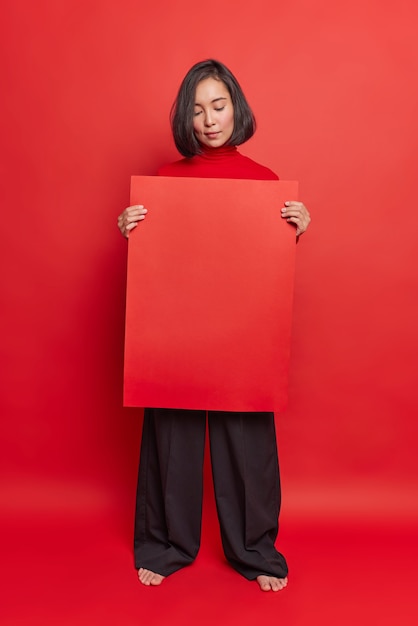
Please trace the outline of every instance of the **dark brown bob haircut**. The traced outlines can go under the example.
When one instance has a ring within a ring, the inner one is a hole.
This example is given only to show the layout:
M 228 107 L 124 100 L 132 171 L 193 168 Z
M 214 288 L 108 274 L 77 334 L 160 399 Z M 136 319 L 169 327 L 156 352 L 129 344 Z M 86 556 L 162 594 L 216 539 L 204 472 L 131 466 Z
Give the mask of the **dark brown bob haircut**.
M 207 59 L 194 65 L 187 73 L 180 86 L 178 94 L 171 111 L 171 126 L 176 147 L 181 154 L 186 157 L 191 157 L 202 152 L 201 147 L 195 136 L 193 126 L 196 86 L 203 80 L 210 78 L 222 81 L 229 91 L 234 109 L 234 129 L 228 145 L 240 145 L 252 137 L 256 129 L 255 118 L 251 109 L 237 80 L 228 68 L 217 60 Z

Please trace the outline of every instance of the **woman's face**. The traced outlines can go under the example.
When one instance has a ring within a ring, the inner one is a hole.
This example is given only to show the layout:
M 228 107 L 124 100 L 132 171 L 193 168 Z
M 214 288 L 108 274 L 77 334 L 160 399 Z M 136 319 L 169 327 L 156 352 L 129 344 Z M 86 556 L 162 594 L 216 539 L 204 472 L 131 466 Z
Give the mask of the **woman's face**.
M 222 146 L 228 142 L 232 135 L 234 128 L 234 109 L 229 92 L 225 84 L 221 80 L 217 80 L 213 78 L 207 78 L 198 83 L 196 90 L 194 112 L 193 127 L 196 138 L 201 145 L 214 148 Z

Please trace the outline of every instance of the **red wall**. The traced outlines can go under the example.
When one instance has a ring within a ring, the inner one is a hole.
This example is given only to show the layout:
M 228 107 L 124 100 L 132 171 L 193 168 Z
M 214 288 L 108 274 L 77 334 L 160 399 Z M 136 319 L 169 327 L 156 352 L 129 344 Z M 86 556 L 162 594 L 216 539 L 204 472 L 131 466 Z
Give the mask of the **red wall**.
M 14 488 L 4 492 L 16 502 L 30 494 L 29 477 L 42 486 L 46 501 L 57 486 L 81 484 L 133 497 L 139 441 L 140 411 L 121 408 L 126 244 L 116 229 L 116 216 L 128 203 L 130 174 L 154 174 L 157 165 L 177 157 L 169 134 L 168 113 L 181 77 L 193 62 L 211 56 L 224 61 L 237 74 L 257 115 L 260 129 L 243 151 L 277 170 L 282 179 L 299 179 L 302 197 L 314 217 L 311 228 L 298 247 L 290 407 L 277 424 L 288 509 L 314 512 L 319 506 L 345 511 L 349 498 L 365 511 L 388 506 L 409 513 L 415 505 L 409 497 L 418 483 L 416 448 L 418 401 L 417 384 L 418 314 L 415 185 L 418 126 L 416 7 L 414 0 L 354 2 L 258 0 L 251 9 L 239 0 L 219 5 L 184 0 L 144 3 L 133 1 L 5 1 L 1 21 L 2 72 L 2 245 L 2 465 Z

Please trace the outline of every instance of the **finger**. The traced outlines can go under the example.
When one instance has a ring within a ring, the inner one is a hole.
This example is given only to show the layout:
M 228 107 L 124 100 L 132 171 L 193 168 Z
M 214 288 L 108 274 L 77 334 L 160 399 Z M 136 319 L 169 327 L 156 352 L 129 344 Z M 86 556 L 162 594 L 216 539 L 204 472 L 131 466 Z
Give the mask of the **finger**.
M 302 202 L 296 201 L 290 200 L 292 201 L 285 201 L 285 206 L 288 207 L 293 206 L 304 207 L 304 205 Z
M 298 207 L 283 207 L 281 210 L 282 215 L 292 216 L 295 215 L 300 215 L 302 212 L 300 208 Z
M 128 225 L 125 225 L 121 230 L 122 235 L 126 238 L 129 238 L 129 235 L 132 230 L 136 228 L 138 224 L 136 223 L 132 223 Z
M 126 219 L 134 219 L 138 218 L 138 217 L 146 214 L 147 212 L 146 208 L 141 210 L 134 210 L 125 212 L 123 216 Z
M 138 224 L 137 222 L 133 222 L 131 223 L 126 225 L 125 227 L 125 231 L 129 231 L 135 228 Z
M 127 216 L 125 222 L 127 224 L 131 223 L 135 223 L 141 220 L 145 219 L 145 214 L 141 215 Z
M 132 223 L 136 223 L 139 221 L 144 220 L 147 212 L 144 208 L 143 213 L 137 213 L 133 215 L 125 215 L 123 221 L 122 219 L 122 224 L 123 224 L 127 225 Z
M 287 218 L 287 220 L 286 221 L 296 228 L 296 235 L 298 236 L 304 233 L 308 227 L 308 223 L 307 223 L 303 220 L 298 219 L 298 218 L 293 217 L 291 218 Z
M 125 225 L 134 220 L 138 219 L 139 215 L 137 217 L 133 216 L 131 216 L 127 213 L 125 211 L 120 215 L 118 216 L 117 220 L 117 224 L 119 228 L 120 229 L 124 229 Z
M 147 212 L 147 209 L 141 205 L 142 206 L 138 206 L 130 207 L 126 208 L 122 214 L 122 216 L 126 216 L 139 215 L 143 214 Z
M 302 234 L 307 230 L 309 224 L 310 223 L 303 220 L 299 220 L 296 218 L 289 218 L 287 221 L 296 227 L 296 235 L 298 236 Z
M 311 220 L 309 213 L 304 206 L 301 210 L 298 206 L 297 208 L 283 208 L 281 211 L 281 217 L 287 219 L 291 217 L 294 217 L 300 220 L 309 224 Z
M 281 212 L 281 217 L 286 219 L 293 218 L 301 219 L 305 219 L 305 216 L 303 212 L 302 212 L 298 209 L 283 209 Z
M 300 218 L 294 216 L 292 217 L 286 217 L 286 221 L 289 223 L 290 223 L 294 224 L 298 226 L 300 225 L 302 221 L 301 222 Z

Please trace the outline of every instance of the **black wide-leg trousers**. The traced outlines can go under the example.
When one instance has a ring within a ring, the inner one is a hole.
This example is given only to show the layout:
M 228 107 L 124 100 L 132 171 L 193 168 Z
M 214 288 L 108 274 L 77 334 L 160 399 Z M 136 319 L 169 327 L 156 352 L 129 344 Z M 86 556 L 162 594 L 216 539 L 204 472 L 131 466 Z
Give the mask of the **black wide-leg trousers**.
M 206 426 L 206 411 L 163 409 L 145 409 L 137 494 L 134 542 L 135 566 L 145 568 L 166 576 L 191 563 L 197 555 L 200 543 L 203 489 L 203 466 Z M 226 558 L 239 573 L 251 580 L 262 574 L 284 578 L 288 571 L 285 559 L 273 546 L 278 532 L 278 518 L 280 507 L 280 482 L 274 419 L 273 413 L 208 412 L 208 421 L 214 488 L 222 541 Z

